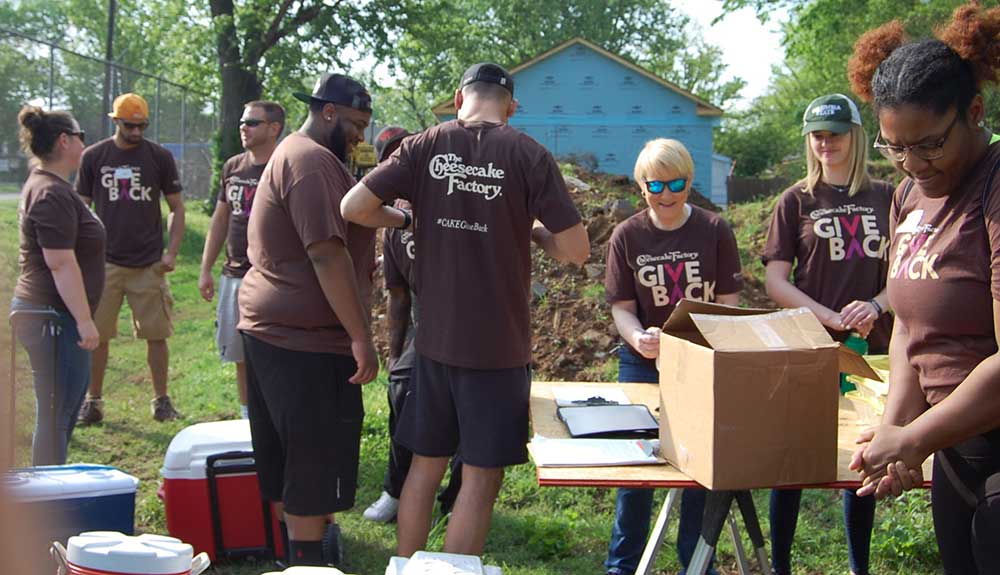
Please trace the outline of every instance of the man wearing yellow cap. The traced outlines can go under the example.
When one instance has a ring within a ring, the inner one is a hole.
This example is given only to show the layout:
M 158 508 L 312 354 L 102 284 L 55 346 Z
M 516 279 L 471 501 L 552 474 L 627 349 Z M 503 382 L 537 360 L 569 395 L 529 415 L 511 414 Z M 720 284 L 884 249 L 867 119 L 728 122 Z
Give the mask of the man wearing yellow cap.
M 117 319 L 123 300 L 127 299 L 132 315 L 135 337 L 147 340 L 147 358 L 152 377 L 154 392 L 151 408 L 153 418 L 160 422 L 180 417 L 167 394 L 168 356 L 167 338 L 172 334 L 171 314 L 173 301 L 165 274 L 174 271 L 184 229 L 185 215 L 177 166 L 170 152 L 163 147 L 142 137 L 148 123 L 148 104 L 140 95 L 128 93 L 116 97 L 110 115 L 116 126 L 115 135 L 89 147 L 84 151 L 77 181 L 77 192 L 91 203 L 105 226 L 108 237 L 106 259 L 106 283 L 95 317 L 101 341 L 92 358 L 90 388 L 80 414 L 81 424 L 97 423 L 103 419 L 102 389 L 109 351 L 109 341 L 117 335 Z M 171 211 L 168 217 L 169 240 L 165 253 L 160 199 L 162 195 Z

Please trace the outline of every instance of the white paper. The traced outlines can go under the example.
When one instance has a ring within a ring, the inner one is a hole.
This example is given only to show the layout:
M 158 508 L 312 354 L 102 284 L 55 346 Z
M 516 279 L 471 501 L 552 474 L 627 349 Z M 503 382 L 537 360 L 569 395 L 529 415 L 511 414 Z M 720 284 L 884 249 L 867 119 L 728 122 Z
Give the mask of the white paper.
M 617 387 L 604 386 L 600 387 L 570 386 L 552 386 L 552 390 L 557 406 L 562 407 L 578 405 L 584 405 L 587 400 L 594 398 L 600 398 L 608 402 L 613 402 L 623 405 L 632 403 L 625 394 L 623 390 Z
M 627 439 L 551 439 L 536 435 L 527 447 L 537 467 L 577 467 L 657 464 L 664 462 L 657 458 L 659 447 L 659 440 Z

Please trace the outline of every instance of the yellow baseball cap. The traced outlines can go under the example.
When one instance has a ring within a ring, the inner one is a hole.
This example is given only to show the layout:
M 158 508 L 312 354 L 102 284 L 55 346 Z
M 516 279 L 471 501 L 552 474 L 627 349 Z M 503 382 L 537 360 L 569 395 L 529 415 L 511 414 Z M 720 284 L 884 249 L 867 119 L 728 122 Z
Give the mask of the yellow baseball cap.
M 109 117 L 122 120 L 139 122 L 147 120 L 149 116 L 148 102 L 141 96 L 134 93 L 124 93 L 115 98 L 113 105 L 113 111 L 108 113 Z

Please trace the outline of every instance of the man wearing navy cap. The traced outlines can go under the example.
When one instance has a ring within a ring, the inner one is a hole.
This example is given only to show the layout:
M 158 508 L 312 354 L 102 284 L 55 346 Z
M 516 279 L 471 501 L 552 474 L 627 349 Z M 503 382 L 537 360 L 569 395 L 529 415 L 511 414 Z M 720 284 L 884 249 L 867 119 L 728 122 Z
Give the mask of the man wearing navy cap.
M 481 63 L 467 69 L 454 96 L 458 118 L 403 140 L 401 147 L 348 193 L 340 205 L 346 219 L 369 227 L 407 227 L 415 221 L 414 234 L 421 253 L 435 256 L 416 259 L 415 280 L 420 299 L 410 393 L 394 439 L 415 454 L 401 496 L 398 518 L 398 555 L 408 556 L 426 545 L 434 496 L 447 467 L 449 457 L 456 455 L 463 461 L 462 484 L 445 537 L 445 552 L 481 555 L 490 526 L 493 506 L 501 485 L 505 466 L 527 462 L 528 418 L 531 355 L 530 290 L 532 240 L 555 260 L 581 265 L 589 255 L 588 237 L 556 163 L 544 147 L 506 123 L 517 107 L 512 76 L 497 64 Z M 403 197 L 412 204 L 412 213 L 382 204 Z
M 238 295 L 247 374 L 249 418 L 262 495 L 268 500 L 282 503 L 289 536 L 289 559 L 291 565 L 325 565 L 340 562 L 337 525 L 328 521 L 332 514 L 354 506 L 361 428 L 364 415 L 360 385 L 373 380 L 379 367 L 369 328 L 371 285 L 375 248 L 373 230 L 345 222 L 340 213 L 339 201 L 355 182 L 344 162 L 362 136 L 371 118 L 371 98 L 361 84 L 345 75 L 325 74 L 317 81 L 312 94 L 296 93 L 297 98 L 309 104 L 309 115 L 302 127 L 279 143 L 260 178 L 248 224 L 248 257 L 252 267 L 245 276 Z

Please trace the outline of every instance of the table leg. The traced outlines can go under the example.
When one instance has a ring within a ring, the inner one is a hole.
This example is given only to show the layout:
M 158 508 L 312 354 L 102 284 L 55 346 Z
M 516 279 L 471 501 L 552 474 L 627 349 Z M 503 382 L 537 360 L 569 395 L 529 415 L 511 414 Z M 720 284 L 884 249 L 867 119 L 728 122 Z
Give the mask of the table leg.
M 755 549 L 755 553 L 762 573 L 766 575 L 771 575 L 771 568 L 767 554 L 766 545 L 760 526 L 759 521 L 751 493 L 748 491 L 741 491 L 736 494 L 736 500 L 743 516 L 744 524 L 753 545 Z
M 691 564 L 687 566 L 686 572 L 690 575 L 705 575 L 716 547 L 728 514 L 736 493 L 732 491 L 714 491 L 708 490 L 706 496 L 705 510 L 702 525 L 702 533 L 692 557 Z
M 650 534 L 645 548 L 639 564 L 636 571 L 636 575 L 648 575 L 652 568 L 663 541 L 663 537 L 667 527 L 669 518 L 677 499 L 681 492 L 680 488 L 672 488 L 668 492 L 665 500 L 658 515 L 656 522 Z
M 749 564 L 738 528 L 735 517 L 731 511 L 727 516 L 727 521 L 732 539 L 734 544 L 738 568 L 741 575 L 749 575 L 750 571 Z

